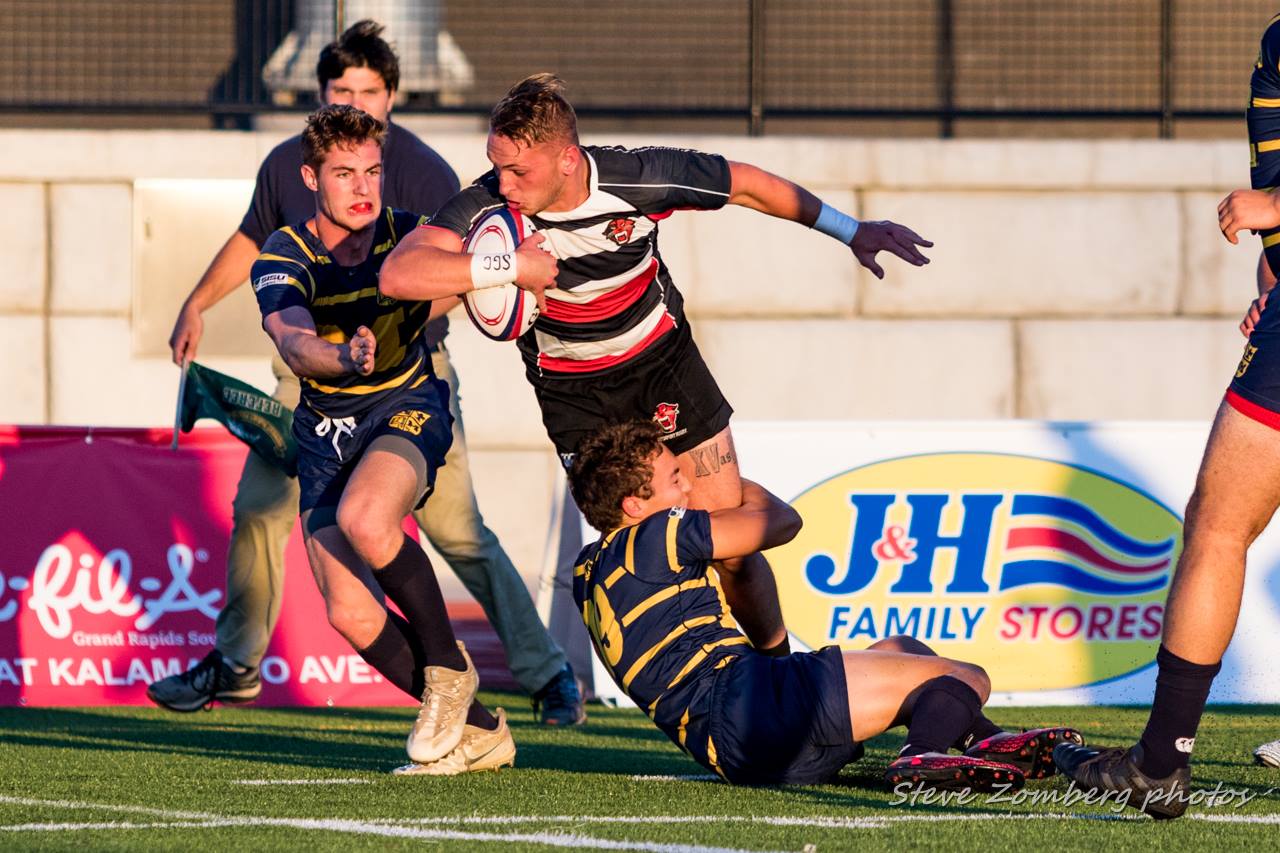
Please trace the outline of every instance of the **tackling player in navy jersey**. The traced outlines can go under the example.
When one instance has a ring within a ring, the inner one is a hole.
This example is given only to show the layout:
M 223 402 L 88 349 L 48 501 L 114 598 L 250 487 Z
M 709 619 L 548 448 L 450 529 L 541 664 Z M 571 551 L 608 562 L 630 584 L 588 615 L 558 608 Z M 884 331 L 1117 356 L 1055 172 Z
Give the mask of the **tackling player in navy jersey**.
M 741 504 L 742 487 L 730 423 L 732 411 L 699 353 L 683 311 L 683 299 L 657 249 L 658 223 L 678 209 L 714 210 L 731 203 L 810 226 L 847 244 L 856 260 L 880 277 L 877 254 L 885 250 L 917 266 L 928 262 L 917 247 L 933 245 L 905 227 L 889 222 L 857 222 L 793 183 L 745 163 L 730 162 L 718 155 L 661 147 L 630 149 L 579 145 L 575 115 L 556 76 L 539 73 L 516 84 L 491 112 L 487 154 L 494 168 L 441 208 L 428 226 L 405 238 L 387 261 L 382 278 L 384 292 L 406 299 L 429 299 L 511 282 L 535 294 L 543 311 L 519 343 L 549 436 L 567 466 L 584 435 L 602 424 L 629 418 L 652 418 L 693 485 L 689 505 L 710 511 Z M 790 650 L 772 573 L 763 557 L 753 552 L 731 559 L 721 578 L 728 603 L 754 647 L 781 655 Z M 537 230 L 504 264 L 463 252 L 464 237 L 486 211 L 510 205 L 531 218 Z
M 387 298 L 378 288 L 378 273 L 388 253 L 420 217 L 381 207 L 383 123 L 351 106 L 328 106 L 311 115 L 303 135 L 303 181 L 316 195 L 315 217 L 272 233 L 252 269 L 251 280 L 267 331 L 287 365 L 303 381 L 302 401 L 294 416 L 294 435 L 299 447 L 300 510 L 308 556 L 332 626 L 388 681 L 423 701 L 406 746 L 412 763 L 398 772 L 449 775 L 513 763 L 515 748 L 501 710 L 496 718 L 474 700 L 479 678 L 465 651 L 453 636 L 441 592 L 425 552 L 401 528 L 403 517 L 426 501 L 452 439 L 447 385 L 434 376 L 422 333 L 430 310 L 442 311 L 449 306 Z M 383 594 L 397 604 L 404 618 L 387 611 Z
M 744 479 L 741 506 L 710 512 L 687 508 L 692 485 L 653 422 L 635 421 L 603 426 L 582 439 L 569 474 L 574 497 L 588 519 L 605 536 L 584 549 L 575 568 L 573 594 L 600 658 L 613 678 L 666 735 L 696 761 L 731 782 L 750 784 L 814 784 L 825 782 L 862 754 L 861 742 L 898 724 L 909 725 L 906 745 L 884 774 L 887 782 L 982 790 L 999 786 L 1020 787 L 1025 778 L 1040 778 L 1053 773 L 1052 751 L 1057 742 L 1081 740 L 1072 728 L 1041 729 L 1017 734 L 1006 733 L 980 713 L 991 686 L 984 671 L 975 665 L 938 657 L 922 643 L 908 637 L 887 638 L 864 651 L 842 652 L 836 647 L 772 658 L 753 650 L 728 610 L 719 577 L 708 566 L 789 542 L 802 526 L 796 511 L 758 485 Z

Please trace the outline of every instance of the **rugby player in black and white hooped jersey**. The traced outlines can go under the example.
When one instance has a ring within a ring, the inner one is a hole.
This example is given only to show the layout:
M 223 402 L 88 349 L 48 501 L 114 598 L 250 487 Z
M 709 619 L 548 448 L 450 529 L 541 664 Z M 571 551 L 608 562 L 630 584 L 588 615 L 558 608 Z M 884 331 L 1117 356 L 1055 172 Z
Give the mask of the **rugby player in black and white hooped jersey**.
M 713 210 L 732 203 L 812 227 L 848 245 L 857 261 L 882 278 L 876 255 L 884 250 L 920 267 L 929 261 L 917 248 L 933 245 L 907 228 L 890 222 L 858 222 L 794 183 L 747 164 L 691 150 L 657 147 L 631 149 L 579 145 L 575 114 L 554 74 L 536 74 L 516 84 L 491 112 L 487 154 L 494 168 L 442 207 L 427 226 L 406 237 L 385 263 L 380 284 L 386 294 L 405 299 L 433 299 L 481 287 L 512 283 L 535 294 L 542 311 L 533 329 L 518 340 L 549 436 L 567 467 L 582 437 L 606 422 L 638 418 L 653 419 L 692 483 L 690 507 L 712 510 L 740 505 L 743 489 L 729 420 L 732 412 L 696 348 L 683 309 L 683 300 L 657 248 L 658 223 L 677 209 Z M 783 656 L 790 649 L 771 570 L 759 553 L 735 560 L 722 575 L 729 606 L 755 649 Z M 481 215 L 508 206 L 531 218 L 538 232 L 519 247 L 509 268 L 463 252 L 463 240 Z

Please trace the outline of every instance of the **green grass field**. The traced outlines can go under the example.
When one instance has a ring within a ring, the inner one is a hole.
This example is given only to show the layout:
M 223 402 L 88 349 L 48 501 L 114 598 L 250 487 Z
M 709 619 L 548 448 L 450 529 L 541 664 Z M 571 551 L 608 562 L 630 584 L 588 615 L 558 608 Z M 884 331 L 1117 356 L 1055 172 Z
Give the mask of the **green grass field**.
M 484 693 L 485 700 L 508 708 L 519 751 L 515 769 L 444 779 L 391 777 L 387 771 L 404 761 L 403 744 L 412 709 L 221 709 L 182 716 L 151 708 L 0 709 L 0 849 L 78 850 L 243 849 L 401 849 L 494 850 L 572 848 L 659 851 L 691 850 L 996 849 L 1114 850 L 1274 847 L 1280 825 L 1280 771 L 1253 765 L 1251 748 L 1280 735 L 1280 707 L 1214 707 L 1201 728 L 1196 757 L 1197 787 L 1236 791 L 1230 804 L 1196 806 L 1180 821 L 1156 823 L 1132 810 L 1049 802 L 989 803 L 983 795 L 966 804 L 895 803 L 878 776 L 902 739 L 892 735 L 871 741 L 866 759 L 847 768 L 836 784 L 801 788 L 743 789 L 708 779 L 636 711 L 591 707 L 588 725 L 571 731 L 538 727 L 521 696 Z M 1080 727 L 1092 744 L 1127 743 L 1143 728 L 1145 710 L 1090 708 L 995 709 L 992 718 L 1009 727 L 1067 723 Z M 1027 785 L 1028 794 L 1066 793 L 1066 784 L 1058 778 Z

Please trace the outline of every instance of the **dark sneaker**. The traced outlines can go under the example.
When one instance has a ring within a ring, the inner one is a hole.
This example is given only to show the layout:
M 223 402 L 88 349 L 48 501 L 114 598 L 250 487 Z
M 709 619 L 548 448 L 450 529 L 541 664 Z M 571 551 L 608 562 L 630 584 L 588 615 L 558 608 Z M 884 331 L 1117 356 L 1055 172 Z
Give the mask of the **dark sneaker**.
M 918 755 L 901 757 L 891 763 L 883 776 L 891 787 L 904 783 L 923 783 L 927 787 L 956 790 L 969 789 L 976 792 L 991 791 L 1016 791 L 1023 787 L 1024 775 L 1017 767 L 1007 763 L 978 758 L 967 755 L 959 756 L 931 752 Z
M 575 677 L 568 662 L 542 689 L 533 694 L 532 703 L 535 713 L 540 713 L 540 720 L 545 725 L 559 726 L 576 725 L 583 723 L 587 718 Z
M 239 674 L 225 661 L 216 649 L 188 671 L 153 682 L 147 689 L 147 697 L 158 705 L 174 711 L 187 712 L 210 708 L 215 701 L 231 704 L 253 702 L 261 693 L 261 682 L 258 668 L 252 667 Z
M 1084 791 L 1112 792 L 1119 796 L 1113 798 L 1116 802 L 1139 809 L 1157 819 L 1167 819 L 1179 817 L 1185 812 L 1190 794 L 1190 770 L 1184 766 L 1161 780 L 1146 775 L 1139 768 L 1143 753 L 1139 745 L 1128 748 L 1095 749 L 1069 743 L 1061 743 L 1054 749 L 1054 760 L 1060 771 L 1075 782 Z
M 1020 733 L 1002 732 L 976 742 L 964 752 L 965 755 L 1013 765 L 1019 769 L 1027 779 L 1042 779 L 1057 773 L 1052 754 L 1057 744 L 1066 742 L 1081 745 L 1085 742 L 1075 729 L 1060 727 L 1034 729 Z

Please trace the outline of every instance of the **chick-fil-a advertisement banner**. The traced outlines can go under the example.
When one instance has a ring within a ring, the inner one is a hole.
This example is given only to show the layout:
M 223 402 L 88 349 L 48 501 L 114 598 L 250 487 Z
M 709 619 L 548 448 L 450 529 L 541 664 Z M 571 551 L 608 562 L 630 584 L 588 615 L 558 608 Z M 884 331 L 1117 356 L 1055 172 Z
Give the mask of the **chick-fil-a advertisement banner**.
M 172 451 L 167 430 L 0 427 L 0 704 L 54 705 L 141 704 L 150 682 L 185 670 L 213 649 L 215 619 L 225 600 L 225 563 L 231 526 L 231 507 L 247 448 L 220 428 L 202 428 L 182 437 L 180 448 Z M 385 705 L 412 701 L 380 678 L 327 623 L 324 605 L 308 569 L 297 524 L 286 550 L 284 604 L 261 670 L 263 705 Z M 449 603 L 455 628 L 476 657 L 484 686 L 511 687 L 496 639 L 474 604 Z

